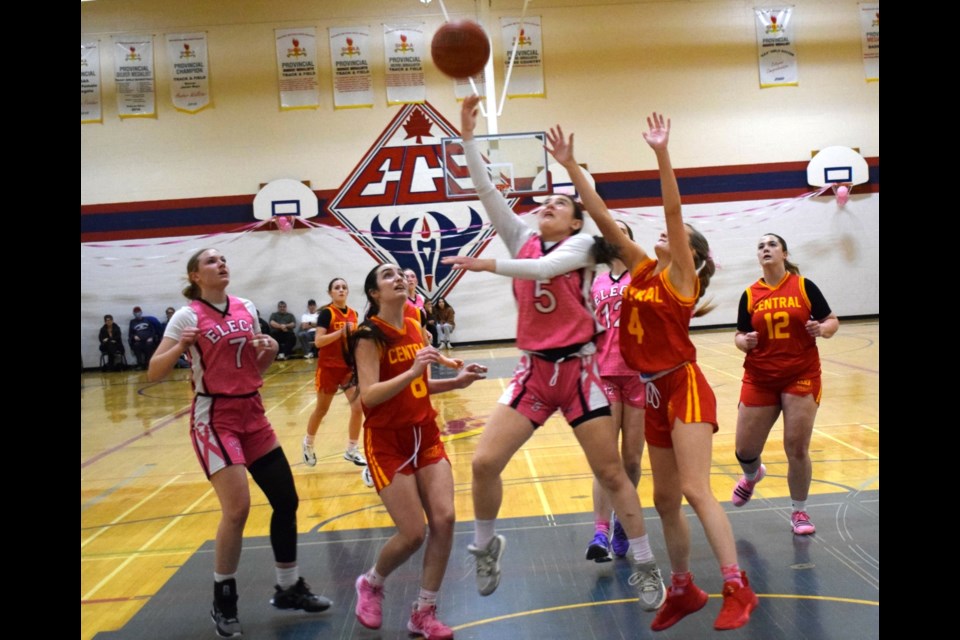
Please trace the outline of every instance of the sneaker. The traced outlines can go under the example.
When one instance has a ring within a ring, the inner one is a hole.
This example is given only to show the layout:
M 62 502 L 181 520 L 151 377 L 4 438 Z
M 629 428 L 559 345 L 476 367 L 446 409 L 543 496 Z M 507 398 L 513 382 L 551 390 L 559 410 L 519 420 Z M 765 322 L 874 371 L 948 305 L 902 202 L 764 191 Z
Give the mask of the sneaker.
M 612 557 L 610 553 L 609 539 L 605 533 L 597 531 L 591 542 L 588 546 L 586 552 L 586 559 L 594 561 L 598 563 L 603 563 L 612 561 Z
M 286 609 L 303 610 L 309 612 L 323 612 L 332 606 L 332 601 L 324 597 L 313 594 L 302 576 L 296 583 L 287 589 L 283 589 L 279 586 L 275 586 L 275 592 L 270 602 L 276 609 Z
M 672 586 L 668 589 L 666 601 L 658 611 L 651 626 L 651 630 L 658 631 L 669 628 L 686 616 L 703 608 L 708 600 L 708 594 L 701 589 L 691 581 L 681 592 Z
M 636 587 L 639 593 L 639 603 L 641 608 L 647 611 L 654 611 L 660 608 L 666 598 L 666 589 L 663 583 L 660 571 L 655 561 L 634 564 L 635 571 L 628 580 L 630 585 Z
M 436 614 L 436 606 L 432 606 L 419 610 L 415 603 L 413 610 L 407 625 L 407 629 L 413 634 L 420 634 L 427 640 L 451 640 L 455 637 L 452 629 L 437 619 Z
M 369 467 L 364 467 L 361 473 L 361 478 L 366 487 L 370 488 L 374 487 L 374 482 L 371 475 Z
M 734 582 L 725 582 L 722 593 L 723 601 L 721 610 L 713 627 L 718 630 L 727 630 L 734 629 L 744 626 L 749 621 L 751 612 L 758 606 L 759 600 L 751 588 L 744 572 L 741 572 L 743 587 Z
M 308 444 L 305 440 L 302 443 L 302 450 L 304 463 L 308 466 L 316 466 L 317 460 L 313 444 Z
M 286 355 L 282 353 L 279 353 L 276 358 L 277 360 L 282 361 L 286 360 Z
M 308 360 L 311 359 L 312 359 L 315 357 L 312 351 L 308 351 L 303 357 Z
M 613 553 L 619 558 L 623 558 L 627 555 L 630 545 L 628 537 L 618 518 L 614 517 L 613 526 L 613 534 L 611 540 L 611 545 Z
M 367 466 L 367 461 L 357 447 L 348 447 L 343 455 L 344 459 L 358 466 Z
M 814 534 L 816 530 L 814 525 L 810 520 L 806 512 L 804 511 L 794 511 L 791 516 L 791 520 L 793 532 L 796 535 L 809 535 Z
M 766 475 L 765 465 L 761 464 L 754 480 L 749 480 L 744 476 L 741 477 L 733 491 L 731 500 L 734 506 L 740 507 L 746 504 L 752 497 L 756 484 L 760 482 Z
M 237 604 L 238 598 L 235 579 L 229 579 L 219 583 L 214 582 L 214 599 L 211 611 L 211 618 L 215 625 L 218 636 L 226 638 L 242 637 L 242 629 L 237 616 Z
M 498 587 L 501 575 L 500 563 L 505 547 L 505 538 L 501 535 L 495 535 L 484 548 L 478 548 L 471 543 L 468 547 L 468 552 L 475 556 L 476 566 L 476 583 L 480 595 L 485 596 L 492 594 Z
M 368 582 L 364 574 L 357 578 L 355 585 L 357 596 L 357 603 L 355 609 L 355 613 L 358 620 L 364 627 L 371 629 L 379 629 L 382 624 L 382 603 L 384 595 L 383 587 L 375 587 Z

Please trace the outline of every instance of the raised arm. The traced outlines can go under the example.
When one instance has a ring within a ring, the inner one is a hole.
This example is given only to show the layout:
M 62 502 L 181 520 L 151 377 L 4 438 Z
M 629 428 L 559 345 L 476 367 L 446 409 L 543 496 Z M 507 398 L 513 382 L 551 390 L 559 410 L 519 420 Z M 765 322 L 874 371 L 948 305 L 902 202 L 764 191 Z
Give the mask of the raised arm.
M 535 259 L 485 259 L 460 256 L 443 258 L 443 263 L 452 265 L 456 268 L 475 272 L 486 271 L 513 278 L 531 280 L 545 280 L 586 267 L 593 267 L 594 263 L 592 250 L 594 241 L 590 235 L 581 234 L 568 239 L 545 256 Z
M 602 199 L 588 180 L 574 157 L 574 134 L 565 137 L 559 124 L 548 132 L 548 151 L 567 171 L 587 211 L 603 235 L 605 240 L 619 249 L 622 260 L 630 271 L 647 256 L 646 252 L 637 244 L 629 239 L 617 225 Z

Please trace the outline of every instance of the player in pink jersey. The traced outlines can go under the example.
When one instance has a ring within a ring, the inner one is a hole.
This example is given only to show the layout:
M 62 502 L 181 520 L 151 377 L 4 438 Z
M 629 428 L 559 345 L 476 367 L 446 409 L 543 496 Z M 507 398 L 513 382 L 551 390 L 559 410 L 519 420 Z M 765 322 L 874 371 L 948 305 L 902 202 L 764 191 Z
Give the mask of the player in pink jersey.
M 610 263 L 610 270 L 598 274 L 593 281 L 592 294 L 596 318 L 605 330 L 597 338 L 597 358 L 604 391 L 610 404 L 614 422 L 619 428 L 621 440 L 621 455 L 626 473 L 635 487 L 639 485 L 644 441 L 644 421 L 645 389 L 639 375 L 625 363 L 620 352 L 619 338 L 622 295 L 630 283 L 630 274 L 621 260 L 614 258 Z M 618 557 L 625 557 L 629 548 L 629 541 L 621 523 L 615 516 L 611 519 L 612 503 L 595 478 L 592 491 L 594 504 L 595 534 L 587 548 L 586 559 L 600 563 L 612 560 L 611 551 Z M 617 221 L 620 228 L 632 239 L 632 229 L 621 221 Z
M 453 631 L 436 618 L 436 603 L 452 546 L 455 520 L 453 475 L 440 435 L 430 394 L 463 388 L 484 377 L 485 367 L 475 364 L 461 366 L 456 379 L 430 380 L 429 365 L 450 363 L 436 348 L 431 346 L 419 323 L 405 314 L 407 292 L 403 272 L 396 265 L 382 264 L 370 271 L 364 284 L 369 307 L 365 320 L 349 339 L 347 361 L 354 361 L 365 418 L 365 446 L 370 472 L 382 500 L 397 529 L 381 549 L 373 567 L 356 580 L 357 601 L 355 612 L 360 624 L 376 630 L 382 625 L 382 604 L 385 579 L 411 557 L 425 543 L 419 596 L 408 623 L 408 630 L 432 640 L 452 639 Z M 423 529 L 426 518 L 428 533 Z
M 766 234 L 759 241 L 757 254 L 764 276 L 748 288 L 741 296 L 735 345 L 746 354 L 736 433 L 736 456 L 744 472 L 733 491 L 732 503 L 739 508 L 752 498 L 755 486 L 767 473 L 760 457 L 772 426 L 783 412 L 783 442 L 788 462 L 787 478 L 792 502 L 791 526 L 795 535 L 815 534 L 815 527 L 806 512 L 806 504 L 812 477 L 812 463 L 809 456 L 809 448 L 822 388 L 817 338 L 831 338 L 839 328 L 839 321 L 814 283 L 799 275 L 799 268 L 789 260 L 786 242 L 777 234 Z
M 195 394 L 191 418 L 191 433 L 196 454 L 217 495 L 222 511 L 216 537 L 212 618 L 220 637 L 238 637 L 243 634 L 237 616 L 236 574 L 241 553 L 243 532 L 251 504 L 246 469 L 267 496 L 273 510 L 269 535 L 276 562 L 277 585 L 271 602 L 276 608 L 322 611 L 332 606 L 328 599 L 312 594 L 299 572 L 296 560 L 298 498 L 291 470 L 266 416 L 258 390 L 262 385 L 262 376 L 276 357 L 278 346 L 274 339 L 260 333 L 256 310 L 250 301 L 226 295 L 230 274 L 224 256 L 214 249 L 203 249 L 192 256 L 186 265 L 189 284 L 182 293 L 192 302 L 175 313 L 149 365 L 148 378 L 155 382 L 167 377 L 183 353 L 189 357 Z
M 668 152 L 670 125 L 661 115 L 653 114 L 643 135 L 658 159 L 666 227 L 655 247 L 656 261 L 623 233 L 574 158 L 572 133 L 568 138 L 558 126 L 547 136 L 554 156 L 567 171 L 605 238 L 620 249 L 622 259 L 631 272 L 631 283 L 623 297 L 620 347 L 626 362 L 643 375 L 646 385 L 645 435 L 653 474 L 655 505 L 661 517 L 673 573 L 669 595 L 651 626 L 655 631 L 667 628 L 706 605 L 708 595 L 696 586 L 689 570 L 690 532 L 686 516 L 681 509 L 685 497 L 700 519 L 723 575 L 723 604 L 714 625 L 716 629 L 731 629 L 745 625 L 758 601 L 739 565 L 731 524 L 710 487 L 712 435 L 717 428 L 715 396 L 696 364 L 696 350 L 689 336 L 689 322 L 715 268 L 706 239 L 683 222 L 679 190 Z
M 317 460 L 313 444 L 321 422 L 327 413 L 334 396 L 341 389 L 350 403 L 350 414 L 348 426 L 348 442 L 343 458 L 359 466 L 366 466 L 366 461 L 358 449 L 362 418 L 362 413 L 351 369 L 344 361 L 341 348 L 344 336 L 356 326 L 358 319 L 357 312 L 346 305 L 350 287 L 344 279 L 339 277 L 331 280 L 327 288 L 332 302 L 319 311 L 315 340 L 318 356 L 315 384 L 317 396 L 316 406 L 308 420 L 307 431 L 302 444 L 302 451 L 305 464 L 315 467 Z
M 514 454 L 555 411 L 562 410 L 585 454 L 593 472 L 610 497 L 633 545 L 635 572 L 629 582 L 638 588 L 640 607 L 655 611 L 664 601 L 665 591 L 647 536 L 639 498 L 622 465 L 617 447 L 617 428 L 612 419 L 596 365 L 593 339 L 597 329 L 589 300 L 592 269 L 596 262 L 594 237 L 579 234 L 583 224 L 583 209 L 568 196 L 556 194 L 548 198 L 538 212 L 538 233 L 519 220 L 490 180 L 473 135 L 479 97 L 466 98 L 461 111 L 461 129 L 469 172 L 488 215 L 515 260 L 495 260 L 458 257 L 446 260 L 455 267 L 476 271 L 486 270 L 515 278 L 513 286 L 518 308 L 517 346 L 524 352 L 511 382 L 488 421 L 473 458 L 473 495 L 476 523 L 474 542 L 468 549 L 476 559 L 478 591 L 487 596 L 497 588 L 500 578 L 500 560 L 505 544 L 504 537 L 495 533 L 495 523 L 503 498 L 501 473 Z

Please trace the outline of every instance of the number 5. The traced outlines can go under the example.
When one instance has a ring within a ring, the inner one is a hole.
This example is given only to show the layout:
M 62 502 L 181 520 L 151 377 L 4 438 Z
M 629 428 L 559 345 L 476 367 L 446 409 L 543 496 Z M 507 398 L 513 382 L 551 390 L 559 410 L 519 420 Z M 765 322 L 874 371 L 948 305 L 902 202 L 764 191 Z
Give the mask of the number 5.
M 541 287 L 542 282 L 538 281 L 535 284 L 534 296 L 536 300 L 534 306 L 537 311 L 545 314 L 550 313 L 556 309 L 557 305 L 556 299 L 553 293 L 549 290 Z M 540 300 L 542 298 L 547 298 L 547 305 L 542 304 Z

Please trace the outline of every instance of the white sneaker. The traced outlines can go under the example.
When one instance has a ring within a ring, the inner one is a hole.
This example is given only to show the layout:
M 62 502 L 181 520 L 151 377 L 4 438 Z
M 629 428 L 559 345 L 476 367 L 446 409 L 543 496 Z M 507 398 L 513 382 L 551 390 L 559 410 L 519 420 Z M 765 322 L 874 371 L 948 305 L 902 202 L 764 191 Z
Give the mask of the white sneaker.
M 358 466 L 366 466 L 367 462 L 365 458 L 358 448 L 352 447 L 348 447 L 343 455 L 344 459 L 353 463 Z
M 286 360 L 286 355 L 282 353 L 279 353 L 276 358 L 278 361 L 282 361 Z
M 308 359 L 306 360 L 312 359 L 315 357 L 313 353 L 308 351 L 304 356 L 304 359 Z
M 305 464 L 312 467 L 316 466 L 317 460 L 313 445 L 303 441 L 302 446 L 303 459 Z
M 370 472 L 369 467 L 364 467 L 361 473 L 361 478 L 366 487 L 370 488 L 374 487 L 374 483 L 371 476 Z
M 480 595 L 485 596 L 492 594 L 497 588 L 500 581 L 501 571 L 499 561 L 505 549 L 505 538 L 501 535 L 495 535 L 484 548 L 480 549 L 471 544 L 468 546 L 468 550 L 476 559 L 476 583 Z

